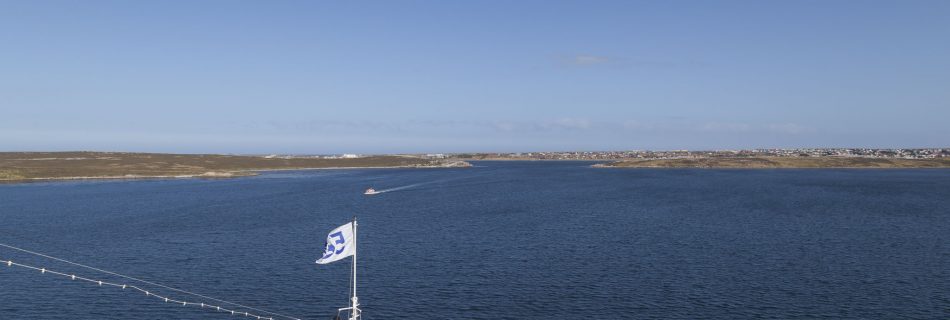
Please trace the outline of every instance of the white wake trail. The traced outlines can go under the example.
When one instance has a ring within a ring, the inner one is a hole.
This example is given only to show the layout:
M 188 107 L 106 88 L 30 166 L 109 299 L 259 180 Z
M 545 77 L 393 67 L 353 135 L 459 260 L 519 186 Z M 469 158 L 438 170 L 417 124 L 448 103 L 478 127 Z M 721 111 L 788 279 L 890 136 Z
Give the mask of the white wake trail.
M 427 184 L 434 183 L 432 182 L 427 182 L 425 183 L 419 183 L 403 186 L 387 189 L 382 190 L 378 190 L 377 193 L 382 193 L 395 191 L 402 190 Z
M 463 179 L 477 177 L 483 175 L 482 173 L 477 175 L 467 176 L 461 176 L 442 179 L 431 181 L 412 184 L 404 186 L 380 190 L 376 190 L 376 193 L 382 193 L 402 190 L 431 184 L 442 183 Z

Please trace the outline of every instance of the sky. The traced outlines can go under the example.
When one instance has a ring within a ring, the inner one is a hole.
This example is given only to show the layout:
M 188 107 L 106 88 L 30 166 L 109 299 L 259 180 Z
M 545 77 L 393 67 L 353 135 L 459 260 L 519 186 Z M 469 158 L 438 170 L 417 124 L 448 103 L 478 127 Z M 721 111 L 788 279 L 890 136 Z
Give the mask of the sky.
M 950 147 L 950 1 L 434 1 L 0 1 L 0 151 L 47 151 L 80 150 L 202 153 L 288 153 L 301 154 L 650 150 L 827 147 Z

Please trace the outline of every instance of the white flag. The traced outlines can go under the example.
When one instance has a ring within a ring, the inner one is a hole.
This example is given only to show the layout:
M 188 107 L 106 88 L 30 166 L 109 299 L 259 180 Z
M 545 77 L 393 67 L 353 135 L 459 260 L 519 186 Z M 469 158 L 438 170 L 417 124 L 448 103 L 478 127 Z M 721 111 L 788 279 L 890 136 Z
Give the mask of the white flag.
M 355 254 L 356 246 L 353 229 L 353 223 L 351 222 L 332 230 L 327 237 L 325 251 L 322 257 L 315 262 L 318 264 L 325 264 L 337 261 Z

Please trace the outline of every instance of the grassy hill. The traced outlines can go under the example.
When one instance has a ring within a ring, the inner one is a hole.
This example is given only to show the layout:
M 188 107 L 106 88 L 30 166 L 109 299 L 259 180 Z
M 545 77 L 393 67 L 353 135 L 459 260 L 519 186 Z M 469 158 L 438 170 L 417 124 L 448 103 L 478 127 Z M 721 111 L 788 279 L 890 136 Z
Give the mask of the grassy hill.
M 166 177 L 181 176 L 224 177 L 252 175 L 255 170 L 326 168 L 349 167 L 356 168 L 367 167 L 438 167 L 450 165 L 442 162 L 414 157 L 394 156 L 380 156 L 346 159 L 293 158 L 289 159 L 252 156 L 201 154 L 115 153 L 111 152 L 0 152 L 0 181 L 13 181 L 47 179 L 110 178 Z

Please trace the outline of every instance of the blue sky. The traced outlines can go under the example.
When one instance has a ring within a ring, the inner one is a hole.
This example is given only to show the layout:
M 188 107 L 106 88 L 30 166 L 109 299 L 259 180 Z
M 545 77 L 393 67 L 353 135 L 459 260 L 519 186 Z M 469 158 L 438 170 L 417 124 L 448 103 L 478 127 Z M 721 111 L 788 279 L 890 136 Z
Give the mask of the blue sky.
M 0 151 L 72 150 L 244 153 L 361 153 L 653 149 L 716 149 L 777 147 L 950 147 L 950 1 L 370 1 L 348 2 L 289 1 L 0 1 Z

